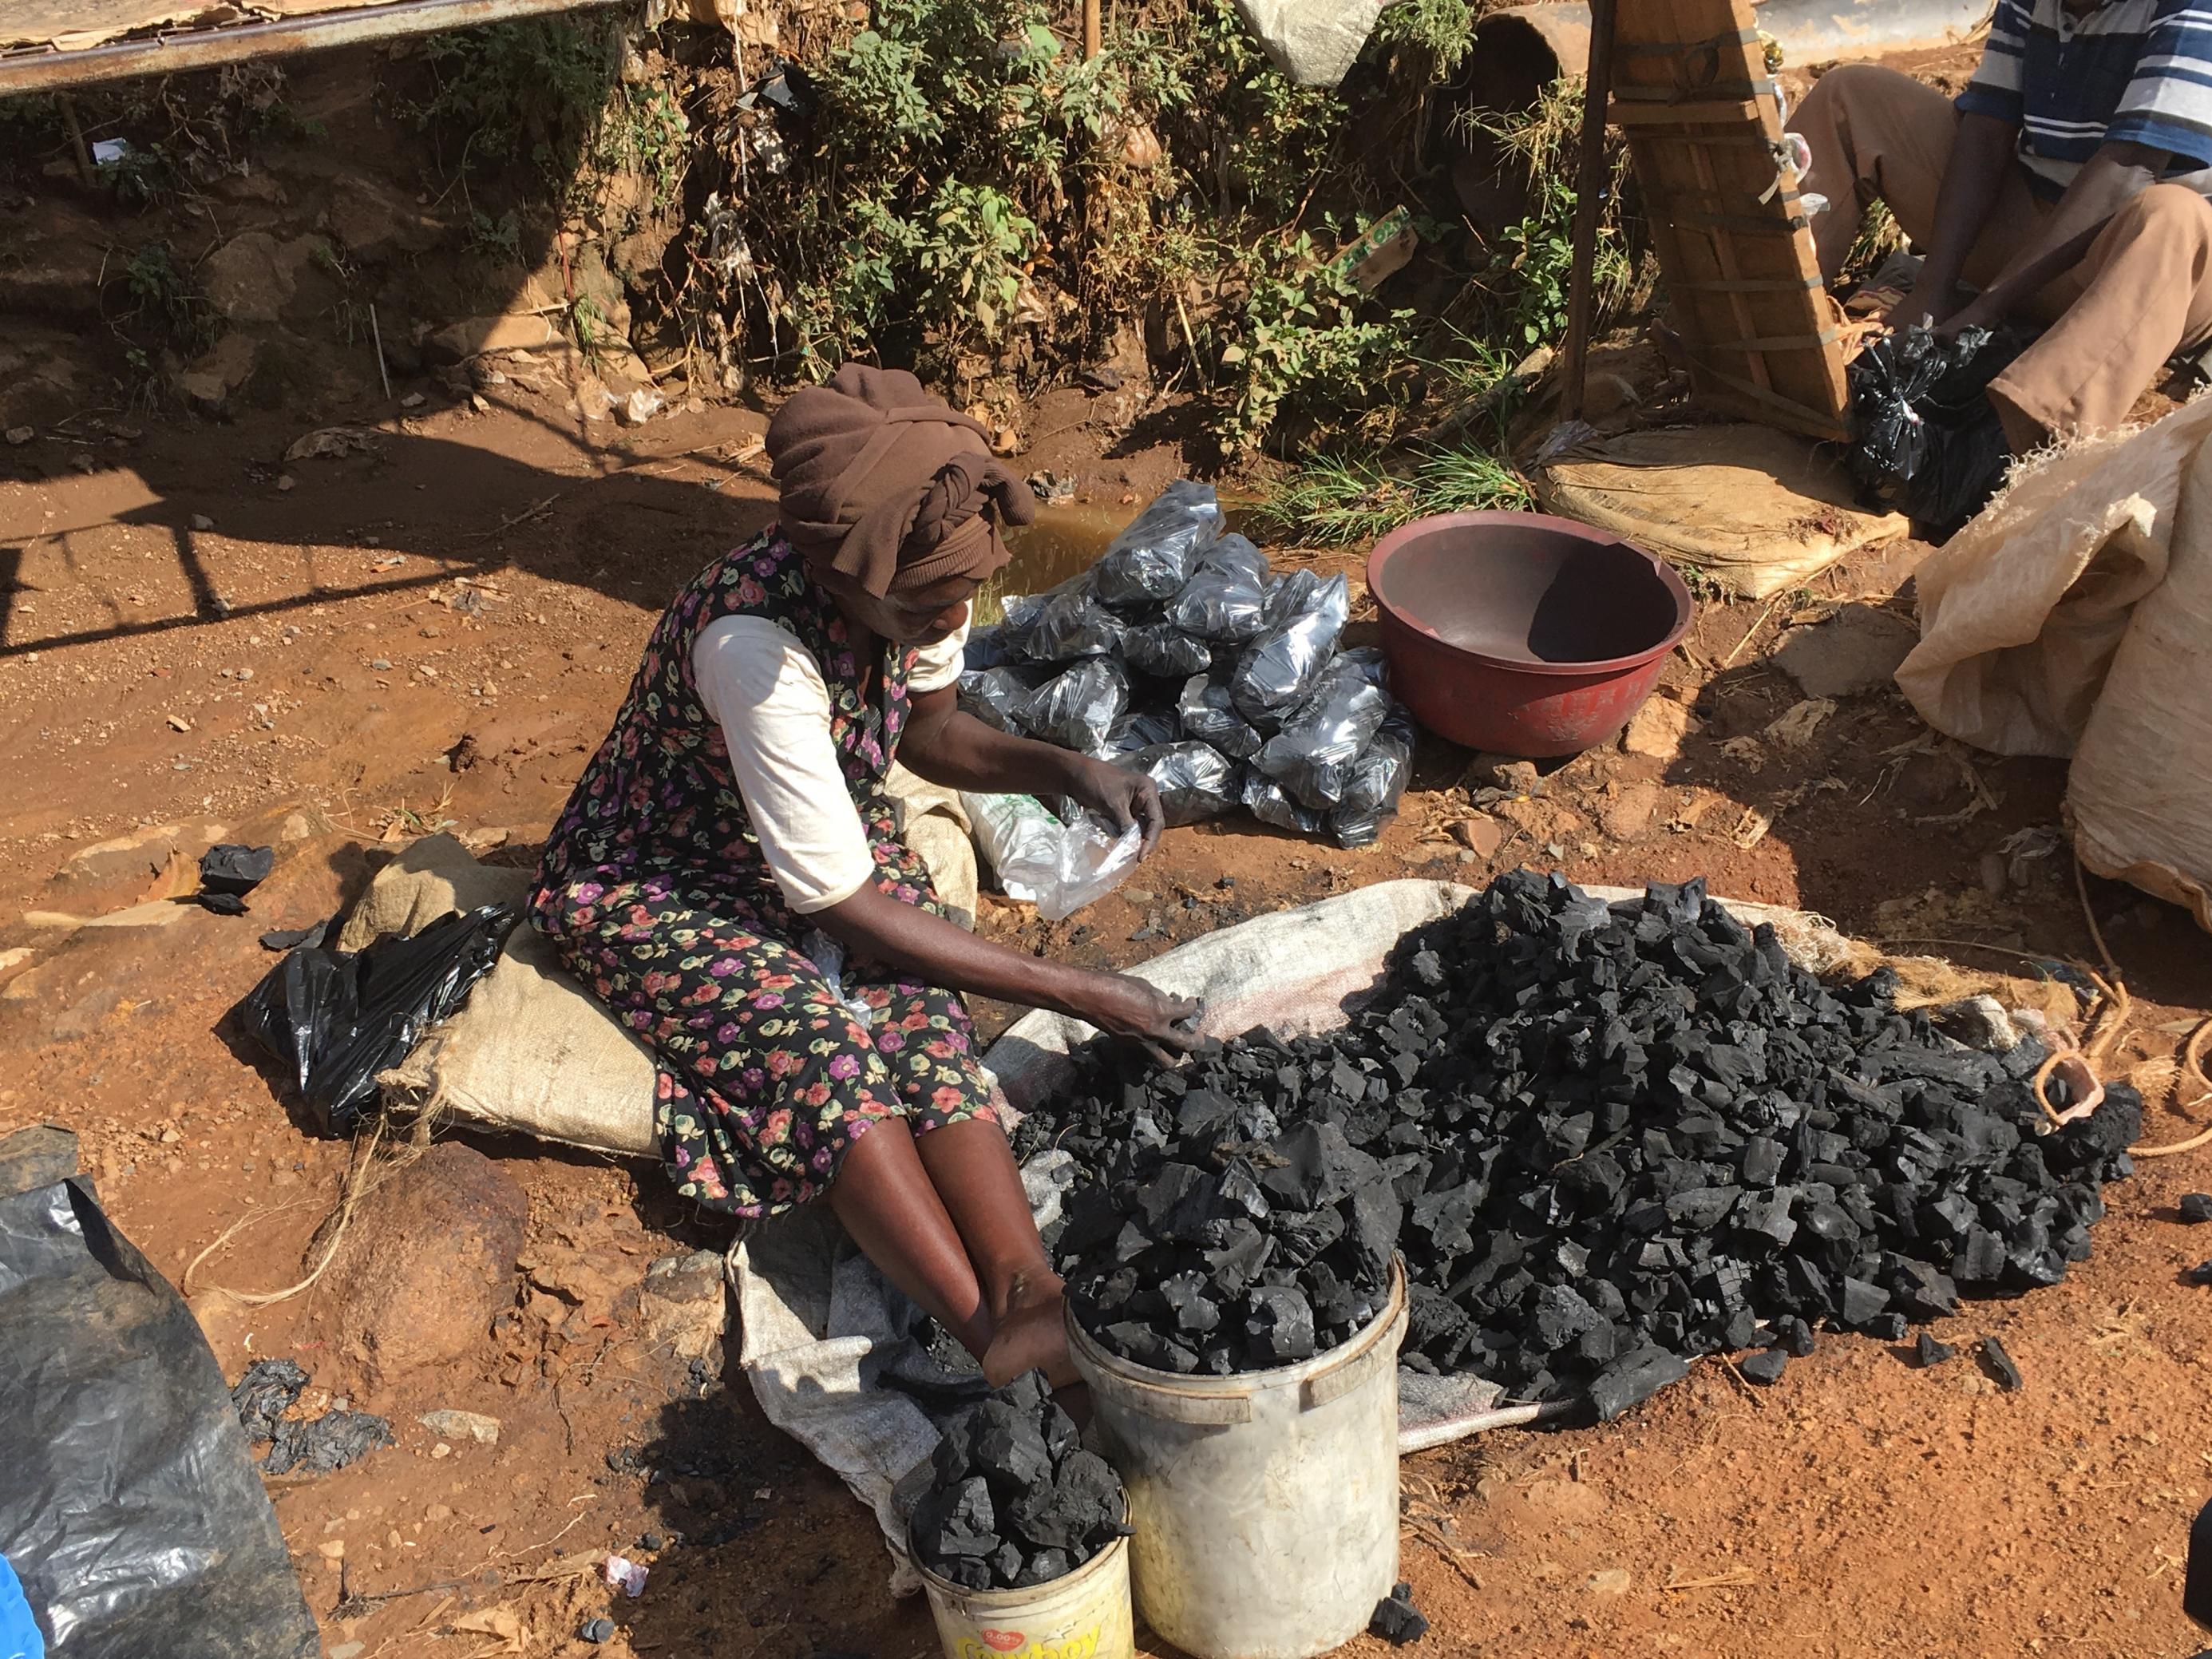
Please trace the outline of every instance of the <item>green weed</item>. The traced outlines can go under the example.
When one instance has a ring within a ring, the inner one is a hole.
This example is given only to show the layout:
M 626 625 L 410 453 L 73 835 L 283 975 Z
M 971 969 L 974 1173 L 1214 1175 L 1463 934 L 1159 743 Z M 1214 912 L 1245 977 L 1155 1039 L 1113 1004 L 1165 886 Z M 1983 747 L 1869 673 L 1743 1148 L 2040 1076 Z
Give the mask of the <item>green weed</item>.
M 1406 456 L 1394 465 L 1373 458 L 1319 455 L 1266 484 L 1245 516 L 1266 534 L 1300 545 L 1340 545 L 1372 540 L 1416 518 L 1449 512 L 1526 507 L 1531 501 L 1527 484 L 1504 462 L 1479 445 L 1436 447 Z

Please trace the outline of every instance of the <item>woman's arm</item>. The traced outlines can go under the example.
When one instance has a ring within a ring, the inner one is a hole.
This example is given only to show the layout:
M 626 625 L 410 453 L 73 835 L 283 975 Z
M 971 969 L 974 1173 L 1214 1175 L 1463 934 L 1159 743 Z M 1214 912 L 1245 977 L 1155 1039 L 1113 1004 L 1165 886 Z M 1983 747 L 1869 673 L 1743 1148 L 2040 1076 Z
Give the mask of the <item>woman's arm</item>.
M 808 917 L 850 949 L 936 986 L 1071 1015 L 1116 1036 L 1135 1039 L 1163 1063 L 1198 1046 L 1198 1036 L 1176 1024 L 1198 1012 L 1195 1001 L 1167 994 L 1133 976 L 1090 970 L 1018 951 L 970 933 L 951 921 L 889 896 L 870 883 L 850 896 Z
M 1101 812 L 1120 830 L 1136 822 L 1143 826 L 1143 856 L 1151 854 L 1164 824 L 1157 788 L 1149 778 L 1056 746 L 1000 732 L 958 708 L 957 690 L 949 686 L 917 695 L 899 747 L 899 759 L 921 777 L 949 787 L 990 793 L 1064 794 Z

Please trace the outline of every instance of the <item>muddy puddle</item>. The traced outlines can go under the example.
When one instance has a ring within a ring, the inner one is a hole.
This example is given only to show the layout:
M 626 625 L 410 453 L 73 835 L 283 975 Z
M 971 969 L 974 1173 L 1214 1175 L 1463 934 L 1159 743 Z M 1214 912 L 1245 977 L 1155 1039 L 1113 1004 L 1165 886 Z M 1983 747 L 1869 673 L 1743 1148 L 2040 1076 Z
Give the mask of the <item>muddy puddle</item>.
M 1003 598 L 1041 592 L 1085 571 L 1142 508 L 1142 504 L 1041 506 L 1035 521 L 1029 526 L 1006 527 L 1003 536 L 1012 556 L 1009 563 L 986 582 L 975 605 L 979 624 L 997 619 Z M 1224 497 L 1230 527 L 1237 528 L 1238 501 Z

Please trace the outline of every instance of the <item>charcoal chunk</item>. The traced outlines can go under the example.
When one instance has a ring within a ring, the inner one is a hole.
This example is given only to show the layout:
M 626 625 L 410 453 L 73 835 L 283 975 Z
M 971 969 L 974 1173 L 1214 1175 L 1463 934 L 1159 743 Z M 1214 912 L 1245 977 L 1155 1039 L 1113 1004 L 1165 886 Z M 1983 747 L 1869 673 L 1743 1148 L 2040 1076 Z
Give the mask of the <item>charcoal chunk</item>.
M 1630 1407 L 1643 1401 L 1662 1387 L 1681 1380 L 1688 1375 L 1688 1364 L 1680 1356 L 1648 1342 L 1613 1361 L 1590 1382 L 1589 1394 L 1601 1421 L 1612 1421 Z
M 2212 1222 L 2212 1194 L 2193 1193 L 2184 1195 L 2178 1202 L 2179 1218 L 2186 1224 L 2200 1224 Z
M 1771 1348 L 1747 1356 L 1738 1363 L 1738 1369 L 1746 1378 L 1755 1383 L 1767 1386 L 1779 1381 L 1789 1358 L 1784 1350 Z
M 1419 1641 L 1430 1629 L 1429 1620 L 1412 1604 L 1410 1583 L 1401 1582 L 1395 1585 L 1389 1596 L 1379 1601 L 1370 1620 L 1369 1632 L 1397 1647 Z
M 1917 1369 L 1929 1369 L 1949 1359 L 1958 1352 L 1955 1347 L 1936 1340 L 1931 1334 L 1923 1329 L 1917 1335 L 1913 1362 Z
M 2017 1391 L 2023 1387 L 2023 1378 L 2015 1363 L 2008 1353 L 1998 1338 L 1992 1336 L 1983 1339 L 1980 1349 L 1980 1357 L 1984 1369 L 2002 1391 L 2009 1392 Z

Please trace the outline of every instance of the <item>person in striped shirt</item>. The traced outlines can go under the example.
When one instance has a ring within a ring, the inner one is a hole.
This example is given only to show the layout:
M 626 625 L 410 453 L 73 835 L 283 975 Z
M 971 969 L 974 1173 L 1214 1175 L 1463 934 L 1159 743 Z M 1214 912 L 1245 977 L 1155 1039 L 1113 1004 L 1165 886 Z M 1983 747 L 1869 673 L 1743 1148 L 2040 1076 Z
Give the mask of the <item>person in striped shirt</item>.
M 2042 336 L 1991 384 L 1989 393 L 2014 454 L 2055 438 L 2119 426 L 2169 358 L 2212 338 L 2212 3 L 2180 0 L 1998 0 L 1988 41 L 1971 82 L 1955 100 L 1896 71 L 1872 65 L 1841 65 L 1820 79 L 1790 125 L 1812 152 L 1802 189 L 1827 196 L 1832 206 L 1814 222 L 1822 273 L 1834 280 L 1874 200 L 1884 202 L 1926 261 L 1914 289 L 1888 315 L 1893 326 L 1929 322 L 1941 332 L 2017 320 L 2044 325 Z

